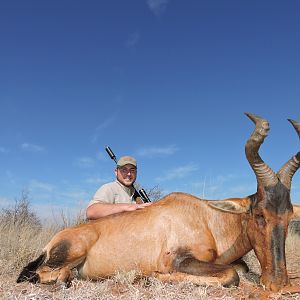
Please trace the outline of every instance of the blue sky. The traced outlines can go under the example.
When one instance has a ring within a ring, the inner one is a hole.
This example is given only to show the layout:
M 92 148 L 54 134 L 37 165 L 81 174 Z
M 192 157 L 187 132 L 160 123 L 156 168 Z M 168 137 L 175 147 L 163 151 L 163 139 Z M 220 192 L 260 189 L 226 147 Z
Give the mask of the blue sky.
M 0 5 L 0 137 L 0 203 L 2 207 L 12 204 L 23 190 L 27 190 L 34 208 L 42 217 L 61 209 L 73 212 L 84 207 L 100 185 L 114 178 L 114 164 L 103 149 L 109 144 L 117 156 L 128 154 L 136 157 L 139 165 L 138 182 L 147 189 L 157 186 L 166 194 L 172 191 L 182 191 L 212 199 L 244 196 L 256 192 L 256 180 L 244 155 L 244 146 L 255 125 L 243 114 L 250 111 L 269 120 L 271 129 L 260 153 L 265 162 L 276 171 L 299 150 L 299 139 L 286 118 L 300 120 L 299 102 L 300 96 L 300 1 L 257 1 L 141 0 L 77 1 L 2 1 Z M 293 177 L 292 201 L 300 204 L 300 174 Z

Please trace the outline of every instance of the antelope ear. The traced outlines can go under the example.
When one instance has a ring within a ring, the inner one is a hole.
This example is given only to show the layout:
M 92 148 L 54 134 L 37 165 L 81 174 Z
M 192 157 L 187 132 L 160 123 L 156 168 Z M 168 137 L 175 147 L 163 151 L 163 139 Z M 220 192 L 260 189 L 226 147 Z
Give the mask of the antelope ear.
M 300 218 L 300 205 L 297 205 L 293 204 L 293 213 L 292 220 L 299 220 Z
M 220 210 L 226 212 L 237 214 L 240 214 L 249 212 L 250 208 L 251 201 L 245 201 L 247 202 L 242 201 L 224 200 L 219 200 L 215 201 L 210 201 L 209 200 L 208 205 L 215 209 Z

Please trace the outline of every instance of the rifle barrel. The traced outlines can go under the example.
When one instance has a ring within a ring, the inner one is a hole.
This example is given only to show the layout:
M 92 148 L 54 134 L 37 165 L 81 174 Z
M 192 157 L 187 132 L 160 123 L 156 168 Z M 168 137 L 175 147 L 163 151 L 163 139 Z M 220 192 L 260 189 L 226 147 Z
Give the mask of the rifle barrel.
M 109 146 L 108 145 L 105 149 L 106 151 L 112 160 L 113 159 L 115 162 L 116 164 L 117 162 L 117 160 L 115 155 Z
M 139 193 L 143 199 L 145 203 L 150 202 L 151 202 L 151 201 L 146 192 L 144 189 L 140 189 L 139 192 Z

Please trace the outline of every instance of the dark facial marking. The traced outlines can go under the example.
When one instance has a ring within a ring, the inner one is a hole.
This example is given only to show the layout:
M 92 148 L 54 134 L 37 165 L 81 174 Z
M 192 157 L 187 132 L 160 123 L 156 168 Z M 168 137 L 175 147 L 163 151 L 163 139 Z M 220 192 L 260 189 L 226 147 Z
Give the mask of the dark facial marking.
M 285 212 L 292 211 L 292 206 L 290 198 L 290 190 L 289 190 L 280 182 L 278 182 L 275 186 L 271 187 L 266 187 L 264 188 L 266 197 L 265 208 L 275 213 L 276 214 L 284 214 Z
M 280 270 L 280 263 L 281 263 L 286 260 L 285 259 L 285 234 L 284 227 L 280 225 L 276 225 L 273 229 L 272 231 L 271 250 L 273 255 L 273 259 L 272 263 L 273 265 L 273 270 Z
M 69 241 L 67 240 L 62 240 L 50 250 L 49 260 L 45 264 L 51 268 L 55 268 L 60 267 L 65 264 L 65 263 L 67 259 L 69 250 L 71 245 Z

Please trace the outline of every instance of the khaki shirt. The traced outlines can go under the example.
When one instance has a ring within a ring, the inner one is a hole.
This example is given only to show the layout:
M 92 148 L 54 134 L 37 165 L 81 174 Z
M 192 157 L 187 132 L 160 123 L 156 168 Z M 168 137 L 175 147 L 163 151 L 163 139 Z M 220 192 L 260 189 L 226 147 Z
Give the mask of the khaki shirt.
M 133 203 L 135 202 L 133 198 L 134 192 L 134 188 L 132 187 L 128 188 L 123 185 L 118 181 L 116 179 L 116 181 L 108 183 L 103 185 L 98 189 L 93 197 L 89 203 L 87 207 L 91 206 L 92 204 L 99 203 L 108 203 L 112 204 L 119 203 Z

